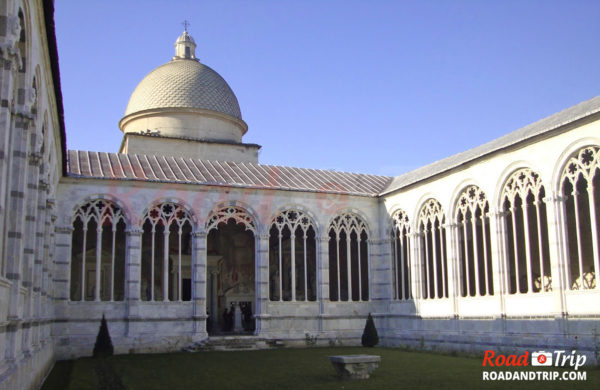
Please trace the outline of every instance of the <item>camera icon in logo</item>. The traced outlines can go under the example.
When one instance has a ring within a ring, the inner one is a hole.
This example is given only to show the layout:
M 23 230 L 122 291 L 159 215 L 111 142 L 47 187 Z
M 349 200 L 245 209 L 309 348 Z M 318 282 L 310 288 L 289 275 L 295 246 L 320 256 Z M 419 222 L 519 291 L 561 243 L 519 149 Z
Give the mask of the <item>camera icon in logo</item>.
M 552 352 L 539 351 L 537 352 L 533 352 L 532 355 L 532 360 L 531 362 L 532 366 L 552 366 Z

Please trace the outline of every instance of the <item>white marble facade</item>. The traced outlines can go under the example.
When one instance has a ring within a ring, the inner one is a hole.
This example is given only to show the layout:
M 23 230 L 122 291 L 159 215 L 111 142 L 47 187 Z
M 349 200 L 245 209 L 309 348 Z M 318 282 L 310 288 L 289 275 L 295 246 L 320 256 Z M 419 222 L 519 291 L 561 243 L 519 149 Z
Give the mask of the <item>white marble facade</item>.
M 250 302 L 253 323 L 248 332 L 263 344 L 274 339 L 291 346 L 306 345 L 307 336 L 319 345 L 358 345 L 368 312 L 373 314 L 383 345 L 474 352 L 485 350 L 578 349 L 593 361 L 600 347 L 600 285 L 596 281 L 599 265 L 600 176 L 600 98 L 594 98 L 479 147 L 394 178 L 261 165 L 256 162 L 257 145 L 241 143 L 247 129 L 233 91 L 211 68 L 212 76 L 224 93 L 215 95 L 168 95 L 147 100 L 158 80 L 135 92 L 121 125 L 125 135 L 120 154 L 66 151 L 61 98 L 56 80 L 56 55 L 51 1 L 4 1 L 0 10 L 1 95 L 0 116 L 0 242 L 2 261 L 0 284 L 0 388 L 36 388 L 54 360 L 90 355 L 102 315 L 106 316 L 116 353 L 176 351 L 191 343 L 209 338 L 224 326 L 220 311 L 232 302 Z M 186 72 L 185 60 L 197 68 L 193 39 L 186 31 L 178 40 L 176 55 L 168 66 Z M 158 130 L 138 131 L 145 114 L 152 118 Z

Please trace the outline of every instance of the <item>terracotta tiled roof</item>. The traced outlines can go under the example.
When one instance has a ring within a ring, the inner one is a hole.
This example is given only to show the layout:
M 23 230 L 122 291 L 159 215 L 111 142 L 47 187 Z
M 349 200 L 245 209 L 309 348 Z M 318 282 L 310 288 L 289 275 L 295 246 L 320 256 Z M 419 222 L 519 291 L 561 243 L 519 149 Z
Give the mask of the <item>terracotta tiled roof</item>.
M 391 183 L 392 177 L 324 170 L 297 168 L 250 163 L 200 160 L 191 158 L 147 155 L 123 154 L 69 150 L 68 155 L 68 176 L 103 179 L 130 180 L 171 183 L 198 184 L 267 189 L 274 189 L 347 194 L 365 196 L 376 196 Z

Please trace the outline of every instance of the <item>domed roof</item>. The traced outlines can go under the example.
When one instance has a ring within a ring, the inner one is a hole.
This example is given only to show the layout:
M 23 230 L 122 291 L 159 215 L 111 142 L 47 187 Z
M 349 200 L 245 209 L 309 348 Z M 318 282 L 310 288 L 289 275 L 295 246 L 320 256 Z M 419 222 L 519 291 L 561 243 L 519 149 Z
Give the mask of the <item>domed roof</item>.
M 212 110 L 229 115 L 236 118 L 241 119 L 241 111 L 236 97 L 227 83 L 216 71 L 194 59 L 177 58 L 153 70 L 140 82 L 132 94 L 124 116 L 143 110 L 165 108 L 191 108 Z

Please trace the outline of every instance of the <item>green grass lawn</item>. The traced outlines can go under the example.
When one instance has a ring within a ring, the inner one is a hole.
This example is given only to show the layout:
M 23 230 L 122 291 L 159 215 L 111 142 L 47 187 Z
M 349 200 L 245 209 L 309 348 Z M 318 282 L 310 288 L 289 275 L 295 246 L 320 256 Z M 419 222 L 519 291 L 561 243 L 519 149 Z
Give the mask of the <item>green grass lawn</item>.
M 113 356 L 104 361 L 88 358 L 57 362 L 41 390 L 129 389 L 133 390 L 224 389 L 384 389 L 461 389 L 492 388 L 531 389 L 600 388 L 600 372 L 598 368 L 584 367 L 588 377 L 586 382 L 531 381 L 482 382 L 482 358 L 461 357 L 384 348 L 308 348 L 304 349 L 283 349 L 235 352 L 212 352 L 128 355 Z M 378 369 L 366 380 L 342 381 L 337 378 L 327 356 L 333 355 L 366 353 L 380 355 L 382 360 Z M 108 366 L 109 375 L 101 374 L 100 365 Z

